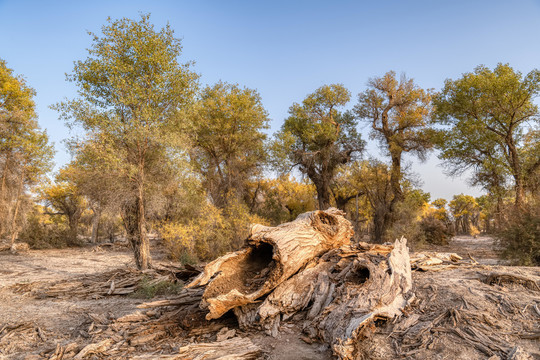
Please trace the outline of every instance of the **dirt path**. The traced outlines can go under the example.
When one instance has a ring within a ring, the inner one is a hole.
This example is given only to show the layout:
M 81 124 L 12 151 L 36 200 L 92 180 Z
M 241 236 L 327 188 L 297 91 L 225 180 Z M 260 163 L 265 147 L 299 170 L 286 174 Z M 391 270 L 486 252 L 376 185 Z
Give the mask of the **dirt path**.
M 437 246 L 429 245 L 421 248 L 420 251 L 429 250 L 427 251 L 449 252 L 456 253 L 464 258 L 468 258 L 468 254 L 474 257 L 480 264 L 491 265 L 505 264 L 505 261 L 501 260 L 498 254 L 499 250 L 494 238 L 490 236 L 479 236 L 475 238 L 471 236 L 455 236 L 450 241 L 448 245 L 442 246 Z
M 65 249 L 33 250 L 26 253 L 15 255 L 8 252 L 0 253 L 0 288 L 3 286 L 8 286 L 18 283 L 41 281 L 45 282 L 66 280 L 73 277 L 106 271 L 121 267 L 132 265 L 132 255 L 128 250 L 112 251 L 96 251 L 95 248 L 76 248 L 74 249 Z

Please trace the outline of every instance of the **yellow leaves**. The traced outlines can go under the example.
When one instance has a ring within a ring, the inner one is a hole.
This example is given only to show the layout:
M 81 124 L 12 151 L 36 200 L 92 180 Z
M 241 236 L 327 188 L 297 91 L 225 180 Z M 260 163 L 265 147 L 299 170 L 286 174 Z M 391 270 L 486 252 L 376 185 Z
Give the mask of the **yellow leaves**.
M 461 194 L 454 196 L 452 201 L 450 201 L 449 206 L 451 210 L 454 217 L 458 218 L 466 216 L 470 216 L 480 211 L 478 204 L 473 196 Z
M 443 222 L 448 222 L 449 218 L 447 211 L 444 207 L 438 207 L 433 205 L 435 204 L 424 203 L 420 214 L 419 215 L 419 220 L 425 218 L 432 217 Z
M 86 201 L 79 194 L 76 186 L 73 182 L 59 181 L 57 182 L 43 185 L 38 191 L 39 197 L 43 200 L 57 212 L 63 215 L 67 215 L 79 212 L 81 213 L 86 206 Z
M 265 179 L 251 185 L 250 191 L 255 193 L 256 199 L 253 200 L 259 203 L 258 213 L 270 220 L 272 224 L 276 225 L 280 223 L 294 220 L 301 213 L 314 210 L 316 207 L 316 193 L 315 186 L 309 182 L 305 181 L 298 181 L 287 174 L 275 179 Z
M 17 77 L 12 74 L 13 70 L 7 67 L 6 62 L 0 58 L 0 113 L 4 112 L 15 112 L 20 111 L 25 113 L 27 117 L 31 118 L 35 116 L 34 110 L 35 106 L 33 99 L 35 92 L 32 88 L 28 87 L 25 82 L 21 77 Z
M 359 101 L 354 110 L 358 116 L 371 124 L 373 129 L 372 136 L 380 138 L 390 151 L 413 151 L 420 153 L 430 149 L 432 145 L 425 135 L 431 111 L 431 90 L 423 90 L 411 80 L 403 75 L 398 81 L 395 72 L 390 71 L 382 77 L 369 80 L 369 88 L 359 95 Z M 397 149 L 390 149 L 392 147 Z
M 255 223 L 265 224 L 264 220 L 256 215 L 250 214 L 246 206 L 238 200 L 229 199 L 229 205 L 224 211 L 208 202 L 204 203 L 197 214 L 185 222 L 165 222 L 159 228 L 160 233 L 173 258 L 177 259 L 194 258 L 201 260 L 210 260 L 225 253 L 239 248 L 248 234 L 250 224 Z

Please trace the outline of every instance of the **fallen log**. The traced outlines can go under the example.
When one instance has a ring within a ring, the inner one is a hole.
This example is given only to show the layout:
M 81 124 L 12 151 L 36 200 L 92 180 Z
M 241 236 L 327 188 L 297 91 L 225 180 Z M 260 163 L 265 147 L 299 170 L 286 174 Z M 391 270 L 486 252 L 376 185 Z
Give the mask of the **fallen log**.
M 342 211 L 332 208 L 325 211 L 315 211 L 302 214 L 293 222 L 282 224 L 276 227 L 268 227 L 260 225 L 253 225 L 244 249 L 224 256 L 208 264 L 200 275 L 186 287 L 206 286 L 202 299 L 201 306 L 208 309 L 207 319 L 217 319 L 231 309 L 255 302 L 292 276 L 305 266 L 308 262 L 330 250 L 349 244 L 353 234 L 352 225 L 346 220 Z

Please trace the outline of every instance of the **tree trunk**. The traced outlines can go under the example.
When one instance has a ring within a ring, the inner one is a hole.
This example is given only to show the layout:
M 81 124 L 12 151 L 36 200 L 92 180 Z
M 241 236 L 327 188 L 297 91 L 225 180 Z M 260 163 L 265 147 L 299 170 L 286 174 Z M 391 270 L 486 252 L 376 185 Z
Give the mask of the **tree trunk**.
M 78 231 L 78 227 L 81 215 L 81 213 L 78 208 L 74 213 L 68 213 L 67 216 L 68 216 L 69 234 L 70 240 L 72 244 L 77 244 Z
M 144 206 L 141 198 L 138 196 L 134 199 L 125 203 L 122 210 L 122 215 L 124 227 L 126 231 L 127 238 L 131 246 L 134 253 L 135 262 L 138 269 L 143 270 L 148 269 L 151 264 L 149 245 L 145 230 L 144 211 Z
M 317 193 L 317 197 L 319 205 L 319 210 L 325 210 L 329 208 L 330 208 L 330 189 L 329 185 L 326 181 L 322 180 L 321 181 L 315 182 Z
M 392 213 L 396 204 L 404 200 L 404 196 L 401 187 L 400 183 L 401 179 L 401 152 L 391 154 L 392 161 L 390 181 L 393 194 L 393 199 L 391 205 Z
M 515 190 L 515 206 L 520 208 L 523 204 L 524 190 L 522 169 L 521 168 L 521 163 L 517 148 L 514 143 L 514 139 L 512 138 L 510 133 L 507 138 L 506 142 L 510 156 L 510 163 L 512 170 L 512 174 L 514 178 L 515 184 L 514 188 Z
M 520 207 L 523 205 L 524 191 L 523 180 L 521 176 L 517 175 L 518 176 L 514 176 L 515 180 L 515 203 L 516 207 Z
M 5 191 L 8 169 L 9 171 L 10 152 L 8 152 L 5 159 L 0 188 L 0 216 L 5 217 L 5 222 L 0 220 L 0 236 L 1 238 L 6 230 L 7 232 L 7 219 L 9 211 L 8 212 L 9 207 L 7 203 L 8 203 L 7 196 L 5 196 Z
M 260 225 L 253 225 L 244 249 L 224 256 L 208 264 L 205 269 L 187 288 L 207 285 L 203 296 L 202 307 L 208 309 L 207 319 L 219 318 L 229 310 L 244 305 L 252 303 L 257 299 L 273 290 L 277 286 L 292 276 L 314 258 L 330 250 L 349 243 L 353 233 L 351 223 L 344 218 L 344 213 L 334 208 L 324 211 L 315 211 L 302 214 L 295 221 L 275 227 L 268 227 Z
M 146 231 L 146 217 L 145 212 L 143 190 L 142 185 L 139 188 L 139 195 L 137 199 L 137 205 L 138 207 L 137 214 L 138 239 L 137 247 L 138 249 L 135 253 L 136 261 L 139 269 L 144 270 L 148 269 L 151 264 L 149 242 Z
M 373 217 L 373 230 L 372 241 L 375 243 L 383 243 L 384 235 L 387 229 L 386 218 L 387 209 L 379 208 L 375 210 Z
M 300 215 L 296 220 L 273 228 L 254 224 L 244 249 L 223 256 L 208 264 L 202 273 L 183 289 L 177 299 L 157 301 L 140 307 L 172 306 L 176 304 L 184 307 L 173 312 L 180 319 L 187 318 L 198 319 L 201 311 L 207 311 L 206 320 L 216 319 L 232 309 L 242 330 L 263 329 L 272 336 L 278 336 L 280 329 L 280 323 L 293 317 L 294 323 L 302 325 L 303 339 L 309 343 L 321 340 L 329 345 L 337 358 L 350 360 L 369 357 L 369 351 L 363 340 L 375 325 L 375 321 L 387 320 L 402 315 L 402 309 L 414 299 L 412 291 L 411 265 L 405 239 L 397 240 L 393 246 L 359 243 L 351 246 L 352 226 L 341 211 L 333 208 L 324 211 L 314 211 Z M 219 347 L 209 346 L 214 351 L 218 351 Z
M 102 211 L 101 206 L 98 205 L 100 204 L 94 204 L 92 207 L 93 215 L 92 220 L 92 224 L 91 243 L 96 244 L 98 240 L 98 234 L 101 215 Z
M 347 246 L 332 250 L 308 263 L 304 268 L 274 289 L 262 303 L 252 303 L 233 309 L 240 326 L 244 330 L 261 327 L 269 334 L 275 337 L 279 334 L 280 322 L 294 316 L 297 322 L 303 322 L 303 332 L 314 341 L 322 340 L 330 345 L 335 355 L 341 359 L 356 359 L 363 358 L 362 340 L 365 332 L 375 320 L 391 319 L 402 314 L 402 310 L 413 297 L 410 259 L 406 239 L 396 240 L 395 246 L 373 245 L 362 243 L 355 247 Z
M 495 230 L 499 231 L 502 227 L 503 221 L 503 197 L 499 194 L 497 195 L 496 206 L 496 211 L 495 220 L 496 218 Z
M 208 359 L 212 359 L 216 360 L 220 359 L 224 360 L 228 359 L 233 360 L 255 360 L 264 358 L 264 354 L 261 348 L 253 343 L 248 337 L 235 337 L 230 339 L 218 341 L 210 343 L 195 343 L 186 345 L 179 348 L 174 355 L 159 355 L 155 354 L 149 355 L 140 355 L 135 358 L 139 360 L 177 360 L 182 359 L 187 360 Z
M 335 355 L 342 359 L 354 360 L 360 358 L 364 330 L 377 319 L 389 319 L 402 314 L 402 309 L 408 304 L 408 300 L 412 297 L 412 279 L 409 254 L 405 239 L 396 240 L 393 250 L 387 258 L 379 256 L 380 261 L 374 261 L 374 256 L 363 256 L 359 254 L 351 259 L 339 275 L 334 277 L 338 284 L 333 292 L 332 300 L 307 328 L 311 336 L 315 335 L 330 345 Z
M 0 188 L 0 201 L 3 200 L 6 183 L 7 175 L 10 168 L 10 166 L 11 152 L 8 152 L 6 156 L 6 157 L 2 174 L 2 176 Z
M 18 235 L 18 231 L 16 222 L 20 205 L 20 200 L 22 191 L 24 184 L 24 172 L 22 168 L 21 171 L 20 178 L 17 191 L 16 200 L 14 211 L 11 224 L 10 247 L 13 249 L 14 244 L 16 239 Z

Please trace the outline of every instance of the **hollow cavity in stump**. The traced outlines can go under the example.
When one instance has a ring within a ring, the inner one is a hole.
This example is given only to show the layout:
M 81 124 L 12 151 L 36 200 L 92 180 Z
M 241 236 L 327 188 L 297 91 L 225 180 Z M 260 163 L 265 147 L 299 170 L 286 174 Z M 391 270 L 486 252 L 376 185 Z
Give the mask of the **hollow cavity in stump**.
M 249 236 L 246 240 L 246 247 L 234 253 L 228 254 L 208 264 L 205 269 L 187 288 L 207 285 L 201 304 L 201 308 L 208 308 L 207 320 L 218 318 L 228 310 L 255 302 L 302 269 L 308 262 L 332 249 L 349 244 L 353 233 L 352 227 L 349 221 L 345 219 L 343 211 L 332 208 L 324 211 L 315 211 L 302 214 L 294 221 L 274 227 L 269 227 L 261 225 L 253 225 Z

